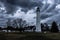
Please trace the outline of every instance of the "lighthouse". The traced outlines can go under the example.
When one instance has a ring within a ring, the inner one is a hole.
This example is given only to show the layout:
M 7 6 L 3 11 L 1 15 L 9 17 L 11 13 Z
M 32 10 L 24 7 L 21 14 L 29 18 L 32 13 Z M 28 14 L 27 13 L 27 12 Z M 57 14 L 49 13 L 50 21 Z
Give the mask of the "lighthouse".
M 40 9 L 41 8 L 37 7 L 36 12 L 36 32 L 41 32 L 41 28 L 40 21 Z

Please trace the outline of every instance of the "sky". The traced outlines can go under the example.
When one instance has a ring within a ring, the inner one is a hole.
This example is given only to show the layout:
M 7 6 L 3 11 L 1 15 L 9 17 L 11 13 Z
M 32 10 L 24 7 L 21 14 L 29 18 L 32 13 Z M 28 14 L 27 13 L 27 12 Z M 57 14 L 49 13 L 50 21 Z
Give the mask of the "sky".
M 53 21 L 57 21 L 55 22 L 60 23 L 59 19 L 60 20 L 59 16 L 60 18 L 60 0 L 0 0 L 0 27 L 2 24 L 2 26 L 6 24 L 7 19 L 10 18 L 14 19 L 21 18 L 24 20 L 26 20 L 28 24 L 29 22 L 30 25 L 34 24 L 32 25 L 36 24 L 36 9 L 39 5 L 40 9 L 40 14 L 41 18 L 40 16 L 41 22 L 42 23 L 52 23 Z

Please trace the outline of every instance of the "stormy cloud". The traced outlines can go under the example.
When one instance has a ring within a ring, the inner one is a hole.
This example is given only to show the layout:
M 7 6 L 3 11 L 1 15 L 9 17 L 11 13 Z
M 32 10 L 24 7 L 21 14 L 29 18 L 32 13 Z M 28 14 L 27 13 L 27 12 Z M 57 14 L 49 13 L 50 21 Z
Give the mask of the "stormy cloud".
M 59 5 L 57 9 L 57 5 L 60 4 L 60 1 L 58 0 L 0 0 L 0 2 L 4 3 L 1 5 L 4 5 L 6 13 L 2 15 L 5 15 L 4 18 L 5 16 L 8 17 L 13 18 L 21 18 L 29 22 L 30 24 L 30 22 L 34 22 L 35 23 L 36 18 L 36 14 L 35 10 L 36 12 L 36 7 L 38 7 L 39 5 L 40 9 L 41 21 L 43 22 L 47 22 L 49 20 L 53 20 L 51 18 L 57 17 L 54 15 L 58 15 L 60 12 L 60 11 L 59 7 L 60 9 Z M 0 12 L 0 14 L 1 14 L 1 13 Z M 12 14 L 14 15 L 11 15 Z M 7 15 L 9 16 L 7 16 L 6 15 Z M 52 17 L 53 16 L 55 17 Z M 31 17 L 31 18 L 30 19 L 30 17 Z
M 43 5 L 41 1 L 39 2 L 35 2 L 31 0 L 0 0 L 3 4 L 4 3 L 5 6 L 7 11 L 7 14 L 11 14 L 15 12 L 14 11 L 18 10 L 16 9 L 18 5 L 19 6 L 22 8 L 22 11 L 26 12 L 30 9 L 35 8 L 33 7 L 40 6 L 41 7 Z

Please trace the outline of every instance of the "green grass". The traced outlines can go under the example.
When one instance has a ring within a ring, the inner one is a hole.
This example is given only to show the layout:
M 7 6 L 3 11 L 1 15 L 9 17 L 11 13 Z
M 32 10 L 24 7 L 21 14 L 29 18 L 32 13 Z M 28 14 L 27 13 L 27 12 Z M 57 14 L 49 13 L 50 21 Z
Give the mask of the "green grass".
M 54 39 L 59 39 L 60 40 L 60 33 L 48 33 L 43 35 L 47 37 L 47 38 Z
M 8 33 L 0 32 L 0 39 L 9 40 L 60 40 L 60 33 L 44 33 L 46 34 L 42 33 L 30 32 L 19 32 L 21 33 L 17 32 L 11 32 L 7 34 Z

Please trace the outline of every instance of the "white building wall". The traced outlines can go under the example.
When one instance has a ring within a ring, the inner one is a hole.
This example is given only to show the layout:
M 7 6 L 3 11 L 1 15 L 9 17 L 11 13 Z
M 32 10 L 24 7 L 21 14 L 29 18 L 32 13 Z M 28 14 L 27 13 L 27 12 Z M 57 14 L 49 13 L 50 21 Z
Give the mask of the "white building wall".
M 40 21 L 40 11 L 41 10 L 37 9 L 38 11 L 36 13 L 36 30 L 37 32 L 41 32 L 41 28 Z

